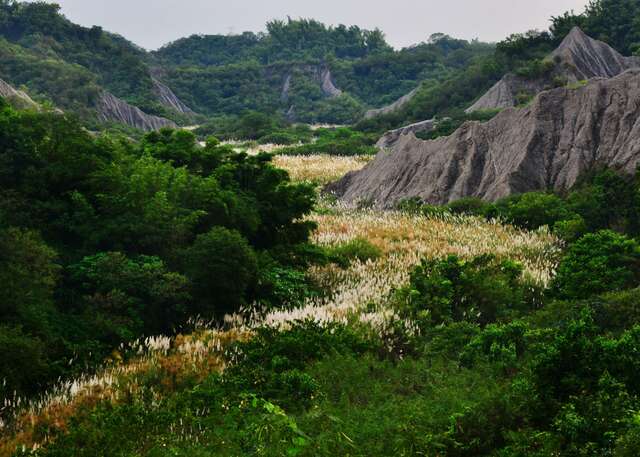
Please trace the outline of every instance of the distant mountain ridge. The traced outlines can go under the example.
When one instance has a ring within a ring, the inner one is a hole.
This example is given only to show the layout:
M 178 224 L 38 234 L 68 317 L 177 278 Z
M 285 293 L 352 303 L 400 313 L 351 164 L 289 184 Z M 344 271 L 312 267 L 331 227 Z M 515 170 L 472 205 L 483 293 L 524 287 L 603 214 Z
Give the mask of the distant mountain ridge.
M 372 106 L 382 106 L 414 89 L 425 79 L 441 80 L 457 69 L 464 68 L 475 56 L 492 52 L 492 45 L 455 39 L 439 34 L 436 40 L 398 51 L 393 50 L 380 30 L 367 30 L 354 26 L 327 26 L 313 19 L 275 20 L 268 23 L 266 33 L 245 32 L 239 35 L 195 35 L 169 44 L 158 51 L 148 52 L 120 36 L 103 31 L 99 26 L 88 28 L 73 23 L 61 14 L 59 6 L 47 3 L 4 0 L 0 5 L 0 78 L 15 87 L 24 87 L 29 96 L 39 102 L 48 102 L 83 119 L 89 128 L 99 130 L 104 122 L 117 122 L 136 129 L 149 129 L 155 126 L 202 123 L 212 117 L 237 117 L 250 110 L 310 123 L 349 124 L 359 119 Z

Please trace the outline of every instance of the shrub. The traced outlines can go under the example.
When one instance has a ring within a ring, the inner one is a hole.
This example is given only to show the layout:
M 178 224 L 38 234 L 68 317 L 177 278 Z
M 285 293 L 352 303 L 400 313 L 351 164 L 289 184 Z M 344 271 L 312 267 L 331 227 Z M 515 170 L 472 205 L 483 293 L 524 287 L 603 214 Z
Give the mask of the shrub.
M 273 261 L 259 263 L 259 268 L 257 300 L 261 306 L 267 309 L 287 307 L 288 308 L 295 307 L 301 305 L 305 299 L 318 293 L 313 288 L 305 273 L 295 269 L 281 266 Z
M 171 331 L 173 327 L 184 319 L 191 300 L 188 280 L 182 275 L 168 271 L 163 261 L 157 257 L 142 256 L 132 259 L 119 252 L 109 252 L 86 257 L 78 263 L 68 267 L 68 281 L 67 285 L 72 292 L 68 300 L 70 305 L 80 312 L 86 314 L 88 320 L 112 325 L 102 331 L 120 336 L 112 343 L 116 345 L 123 341 L 134 339 L 137 334 L 156 334 Z
M 581 216 L 577 215 L 574 218 L 566 220 L 561 220 L 556 222 L 553 227 L 553 232 L 559 237 L 568 242 L 575 241 L 587 233 L 587 226 L 585 220 Z
M 640 200 L 638 196 L 638 185 L 631 176 L 626 176 L 609 169 L 605 169 L 584 176 L 567 197 L 567 204 L 571 211 L 580 215 L 585 221 L 588 231 L 592 232 L 603 229 L 610 229 L 634 235 L 640 233 Z
M 463 214 L 479 216 L 487 214 L 490 210 L 491 204 L 486 202 L 481 199 L 473 197 L 466 197 L 468 198 L 463 198 L 450 203 L 446 206 L 449 211 L 454 214 Z
M 522 306 L 531 306 L 525 292 L 525 286 L 520 283 L 522 268 L 519 264 L 509 261 L 498 261 L 494 256 L 484 255 L 465 262 L 456 256 L 451 256 L 443 260 L 425 260 L 411 273 L 410 284 L 399 292 L 399 297 L 406 305 L 408 311 L 411 315 L 434 324 L 463 321 L 476 322 L 483 325 L 493 322 L 500 317 L 522 310 Z
M 282 131 L 278 131 L 266 135 L 259 138 L 258 141 L 259 144 L 268 144 L 287 145 L 291 145 L 296 143 L 300 140 L 290 133 Z
M 33 393 L 37 390 L 38 384 L 50 369 L 46 355 L 45 344 L 38 338 L 25 334 L 21 328 L 0 325 L 0 397 L 8 399 L 16 393 L 20 395 L 27 393 Z
M 330 249 L 329 252 L 329 257 L 331 261 L 341 266 L 346 267 L 354 260 L 362 262 L 378 259 L 382 254 L 381 249 L 371 243 L 371 242 L 364 238 L 358 237 L 346 243 Z
M 465 348 L 460 358 L 463 364 L 470 367 L 477 360 L 486 360 L 498 365 L 504 369 L 514 368 L 519 360 L 523 357 L 527 347 L 526 334 L 529 329 L 526 323 L 520 321 L 516 321 L 511 323 L 503 325 L 493 324 L 487 326 L 479 335 L 475 336 Z
M 199 310 L 208 317 L 231 310 L 244 303 L 247 291 L 255 284 L 257 267 L 256 255 L 245 238 L 236 231 L 220 227 L 216 227 L 206 233 L 198 236 L 192 246 L 183 253 L 183 260 L 188 277 L 193 281 L 194 295 L 199 305 Z
M 586 235 L 571 246 L 559 266 L 554 288 L 559 296 L 565 298 L 585 298 L 606 292 L 632 288 L 640 284 L 640 246 L 637 242 L 622 235 L 609 230 L 604 230 L 599 232 Z
M 507 221 L 520 227 L 528 229 L 536 229 L 545 225 L 552 227 L 559 221 L 570 219 L 572 215 L 564 201 L 560 197 L 550 193 L 542 192 L 531 192 L 504 198 L 495 203 L 492 216 L 498 216 Z
M 278 152 L 282 154 L 294 155 L 321 154 L 327 154 L 345 156 L 375 154 L 378 150 L 373 146 L 377 140 L 377 136 L 354 131 L 354 130 L 345 127 L 334 129 L 321 129 L 316 132 L 317 138 L 316 142 L 294 147 L 284 148 Z
M 545 77 L 549 75 L 552 72 L 556 65 L 554 61 L 550 59 L 535 59 L 529 61 L 524 65 L 516 70 L 515 73 L 519 76 L 529 79 L 535 79 Z
M 362 335 L 343 325 L 335 324 L 321 325 L 312 321 L 293 323 L 292 328 L 285 331 L 271 328 L 260 328 L 253 340 L 235 345 L 240 357 L 238 363 L 230 367 L 225 374 L 225 382 L 237 391 L 251 391 L 268 400 L 277 401 L 280 405 L 293 409 L 308 408 L 319 396 L 320 387 L 315 379 L 303 371 L 310 362 L 320 360 L 335 353 L 346 354 L 361 354 L 372 349 L 377 349 L 376 343 L 368 340 Z

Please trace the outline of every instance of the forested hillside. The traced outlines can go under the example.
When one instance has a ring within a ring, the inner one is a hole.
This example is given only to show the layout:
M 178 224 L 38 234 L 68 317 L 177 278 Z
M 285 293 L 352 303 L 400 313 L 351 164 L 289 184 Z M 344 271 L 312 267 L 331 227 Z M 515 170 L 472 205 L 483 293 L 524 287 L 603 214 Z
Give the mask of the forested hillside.
M 445 36 L 434 36 L 431 43 L 400 51 L 391 49 L 380 30 L 368 31 L 355 26 L 328 27 L 314 20 L 271 21 L 264 33 L 247 32 L 236 36 L 194 36 L 179 40 L 151 53 L 139 48 L 122 37 L 104 31 L 98 26 L 87 28 L 73 24 L 60 14 L 58 6 L 41 2 L 22 3 L 10 0 L 0 2 L 0 78 L 17 87 L 22 87 L 35 99 L 78 115 L 93 128 L 103 119 L 102 94 L 106 91 L 148 114 L 186 123 L 194 123 L 194 116 L 174 107 L 181 104 L 205 117 L 238 116 L 248 109 L 293 120 L 311 122 L 350 123 L 358 119 L 367 108 L 382 105 L 417 87 L 424 80 L 444 80 L 453 70 L 464 68 L 479 55 L 489 53 L 492 46 L 456 40 Z M 180 102 L 167 104 L 160 94 L 158 78 L 179 96 Z M 111 119 L 127 125 L 127 117 Z
M 0 26 L 2 61 L 0 76 L 13 84 L 26 86 L 35 97 L 49 100 L 62 108 L 74 110 L 95 106 L 100 86 L 153 114 L 167 114 L 153 94 L 153 86 L 146 62 L 146 52 L 121 37 L 105 32 L 98 26 L 86 28 L 73 24 L 61 15 L 57 5 L 39 2 L 31 3 L 21 3 L 5 0 L 0 3 Z
M 170 332 L 185 325 L 190 317 L 201 315 L 208 320 L 256 300 L 271 301 L 293 291 L 306 292 L 305 276 L 301 269 L 313 258 L 306 243 L 314 224 L 298 220 L 313 207 L 314 193 L 310 186 L 290 184 L 286 173 L 271 166 L 269 157 L 239 155 L 212 140 L 202 149 L 189 132 L 168 130 L 149 134 L 139 144 L 106 137 L 94 138 L 74 122 L 54 113 L 19 113 L 4 104 L 0 108 L 0 143 L 2 158 L 0 169 L 0 243 L 3 252 L 0 271 L 3 286 L 0 296 L 1 396 L 34 394 L 57 379 L 102 361 L 118 346 L 143 336 Z
M 311 122 L 349 123 L 358 119 L 367 107 L 384 105 L 414 89 L 423 81 L 431 80 L 442 81 L 455 70 L 464 68 L 477 57 L 491 52 L 492 46 L 480 43 L 471 43 L 441 35 L 432 36 L 429 43 L 423 43 L 411 48 L 395 51 L 387 44 L 381 30 L 367 31 L 354 26 L 328 27 L 314 20 L 273 21 L 267 24 L 267 32 L 263 34 L 244 33 L 238 36 L 193 36 L 168 45 L 153 54 L 171 68 L 168 78 L 179 95 L 206 114 L 238 114 L 244 109 L 285 113 L 293 106 L 296 119 Z M 333 98 L 324 93 L 313 74 L 316 68 L 328 68 L 332 81 L 344 94 Z

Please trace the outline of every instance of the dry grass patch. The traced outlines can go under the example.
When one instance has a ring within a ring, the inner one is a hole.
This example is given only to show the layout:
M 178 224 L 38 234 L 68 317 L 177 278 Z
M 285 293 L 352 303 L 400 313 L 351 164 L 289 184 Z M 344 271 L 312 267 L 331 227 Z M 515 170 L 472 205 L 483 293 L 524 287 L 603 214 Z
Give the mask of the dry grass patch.
M 274 161 L 274 165 L 288 171 L 293 181 L 301 182 L 302 181 L 311 182 L 323 185 L 341 178 L 348 172 L 360 170 L 375 157 L 368 155 L 346 156 L 334 156 L 322 154 L 311 155 L 289 156 L 283 155 L 275 156 Z

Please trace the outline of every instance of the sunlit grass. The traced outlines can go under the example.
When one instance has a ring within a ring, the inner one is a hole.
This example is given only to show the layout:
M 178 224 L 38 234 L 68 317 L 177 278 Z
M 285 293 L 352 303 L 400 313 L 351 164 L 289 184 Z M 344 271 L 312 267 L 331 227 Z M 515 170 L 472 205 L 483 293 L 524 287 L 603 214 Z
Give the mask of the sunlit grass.
M 367 155 L 345 156 L 334 156 L 322 154 L 306 155 L 293 156 L 279 155 L 274 158 L 274 164 L 278 167 L 287 170 L 294 181 L 302 181 L 315 183 L 323 185 L 339 179 L 349 172 L 360 170 L 369 162 L 373 159 L 373 156 Z

